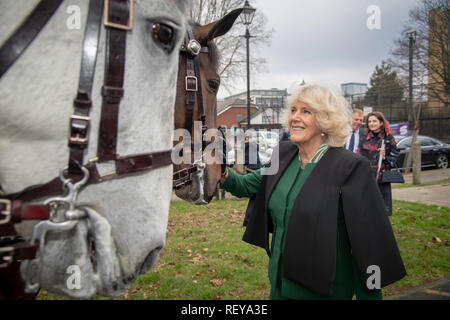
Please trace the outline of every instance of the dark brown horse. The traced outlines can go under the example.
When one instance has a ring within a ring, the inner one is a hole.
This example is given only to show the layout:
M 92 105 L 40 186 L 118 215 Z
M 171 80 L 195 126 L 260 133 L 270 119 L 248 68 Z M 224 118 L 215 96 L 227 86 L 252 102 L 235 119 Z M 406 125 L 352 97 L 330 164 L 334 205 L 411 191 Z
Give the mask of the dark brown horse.
M 190 54 L 189 49 L 181 52 L 179 63 L 174 123 L 176 129 L 184 128 L 190 131 L 193 143 L 195 129 L 199 130 L 200 128 L 194 128 L 194 121 L 201 121 L 204 116 L 204 129 L 212 129 L 217 127 L 216 121 L 217 115 L 217 94 L 220 84 L 220 76 L 218 75 L 219 55 L 217 48 L 213 42 L 214 39 L 225 34 L 230 30 L 242 9 L 236 9 L 219 20 L 204 26 L 191 24 L 193 39 L 189 39 L 189 34 L 185 43 L 185 49 L 190 40 L 196 40 L 201 48 L 197 54 Z M 174 173 L 184 170 L 188 182 L 176 188 L 176 195 L 184 200 L 200 204 L 207 204 L 212 198 L 221 175 L 221 157 L 212 152 L 212 156 L 217 156 L 216 163 L 206 164 L 201 176 L 196 179 L 191 176 L 198 174 L 197 168 L 192 165 L 194 154 L 192 150 L 191 163 L 183 163 L 179 165 L 174 165 Z M 189 78 L 189 59 L 196 59 L 199 66 L 199 74 Z M 189 95 L 188 90 L 190 80 L 194 81 L 192 88 L 196 93 L 191 95 L 191 100 L 195 95 L 195 103 L 189 106 Z M 190 116 L 188 108 L 193 108 Z M 173 145 L 177 145 L 180 141 L 175 141 Z M 206 144 L 212 142 L 207 140 Z

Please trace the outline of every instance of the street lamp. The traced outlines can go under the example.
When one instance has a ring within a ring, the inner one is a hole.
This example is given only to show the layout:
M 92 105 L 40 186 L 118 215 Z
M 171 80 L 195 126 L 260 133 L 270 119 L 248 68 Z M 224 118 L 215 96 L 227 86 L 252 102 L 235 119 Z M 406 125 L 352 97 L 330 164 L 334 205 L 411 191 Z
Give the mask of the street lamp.
M 251 36 L 250 35 L 248 27 L 251 24 L 255 14 L 256 9 L 250 6 L 248 0 L 246 0 L 244 5 L 243 10 L 240 16 L 242 22 L 246 27 L 246 32 L 244 37 L 246 38 L 247 54 L 247 117 L 248 121 L 247 128 L 248 130 L 250 127 L 250 79 L 249 48 L 249 41 Z
M 409 110 L 408 114 L 409 130 L 413 130 L 411 129 L 414 128 L 410 151 L 408 153 L 406 159 L 406 172 L 409 172 L 409 168 L 412 161 L 413 173 L 413 184 L 415 185 L 420 184 L 421 158 L 421 150 L 420 143 L 416 141 L 418 133 L 419 128 L 419 124 L 418 122 L 420 114 L 416 115 L 414 112 L 413 103 L 413 55 L 414 45 L 416 41 L 416 37 L 417 33 L 415 29 L 411 29 L 406 31 L 406 33 L 409 37 Z
M 407 31 L 406 32 L 406 33 L 409 37 L 409 92 L 408 115 L 409 129 L 410 133 L 413 130 L 415 122 L 415 116 L 413 106 L 413 54 L 414 46 L 416 39 L 416 31 L 415 29 L 411 29 Z

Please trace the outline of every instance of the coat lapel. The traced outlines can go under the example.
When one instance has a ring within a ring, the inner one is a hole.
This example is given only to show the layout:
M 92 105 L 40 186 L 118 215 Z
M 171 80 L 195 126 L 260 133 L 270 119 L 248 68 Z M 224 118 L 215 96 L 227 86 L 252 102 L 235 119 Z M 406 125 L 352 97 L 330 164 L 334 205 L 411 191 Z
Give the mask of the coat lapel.
M 294 143 L 290 141 L 283 142 L 285 143 L 280 143 L 279 148 L 279 168 L 276 174 L 269 177 L 268 175 L 265 196 L 266 194 L 265 201 L 265 206 L 267 209 L 269 199 L 275 187 L 283 174 L 293 159 L 294 157 L 298 155 L 298 147 Z

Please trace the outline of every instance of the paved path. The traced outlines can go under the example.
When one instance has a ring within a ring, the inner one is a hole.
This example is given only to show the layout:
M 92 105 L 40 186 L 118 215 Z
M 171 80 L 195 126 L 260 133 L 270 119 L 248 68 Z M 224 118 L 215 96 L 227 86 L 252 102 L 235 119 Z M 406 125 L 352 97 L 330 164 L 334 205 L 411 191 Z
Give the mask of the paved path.
M 450 178 L 450 168 L 446 169 L 442 169 L 438 170 L 439 169 L 429 170 L 422 170 L 421 173 L 421 183 L 428 183 L 432 182 L 439 181 Z M 407 173 L 409 174 L 404 174 L 405 182 L 408 183 L 412 183 L 412 173 Z
M 450 182 L 443 185 L 435 185 L 419 187 L 403 188 L 392 188 L 392 196 L 394 200 L 400 200 L 417 202 L 430 205 L 434 205 L 450 207 Z
M 438 280 L 430 282 L 424 285 L 419 287 L 415 287 L 406 291 L 400 295 L 387 298 L 390 300 L 450 300 L 450 277 L 444 277 Z
M 393 199 L 397 200 L 412 201 L 432 205 L 445 206 L 450 207 L 450 182 L 445 182 L 428 186 L 404 188 L 396 188 L 394 183 L 393 185 L 392 192 Z M 444 180 L 450 178 L 450 169 L 446 169 L 442 170 L 426 170 L 421 172 L 421 183 L 432 183 Z M 407 183 L 412 183 L 412 174 L 410 173 L 404 175 L 405 181 Z

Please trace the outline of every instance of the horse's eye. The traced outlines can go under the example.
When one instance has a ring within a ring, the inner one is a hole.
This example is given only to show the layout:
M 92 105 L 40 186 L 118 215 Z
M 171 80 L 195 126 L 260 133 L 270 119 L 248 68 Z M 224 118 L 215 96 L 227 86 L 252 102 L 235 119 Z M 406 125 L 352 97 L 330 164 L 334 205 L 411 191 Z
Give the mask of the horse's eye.
M 152 30 L 153 36 L 155 40 L 165 45 L 167 45 L 171 43 L 174 37 L 174 31 L 172 27 L 168 26 L 169 25 L 155 23 L 153 26 Z
M 218 91 L 220 84 L 217 80 L 208 80 L 208 85 L 211 90 L 215 93 Z

